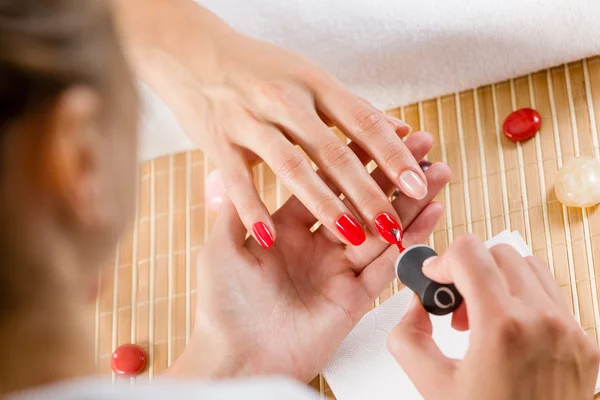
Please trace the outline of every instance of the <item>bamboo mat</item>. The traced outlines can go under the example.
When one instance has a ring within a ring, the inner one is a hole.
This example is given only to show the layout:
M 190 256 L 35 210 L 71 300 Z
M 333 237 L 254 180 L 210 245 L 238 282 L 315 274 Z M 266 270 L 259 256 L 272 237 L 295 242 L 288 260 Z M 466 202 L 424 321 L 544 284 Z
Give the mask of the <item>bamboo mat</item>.
M 446 162 L 453 171 L 452 181 L 438 197 L 447 210 L 430 239 L 431 244 L 441 253 L 454 238 L 467 232 L 473 232 L 484 240 L 505 229 L 519 230 L 536 255 L 548 262 L 566 300 L 588 335 L 597 341 L 600 318 L 597 275 L 600 268 L 600 212 L 596 209 L 567 209 L 557 202 L 552 188 L 558 168 L 571 157 L 581 155 L 600 158 L 597 114 L 600 119 L 600 56 L 512 80 L 395 109 L 389 112 L 408 122 L 416 130 L 427 130 L 434 135 L 436 144 L 429 156 L 429 160 Z M 195 295 L 195 259 L 210 231 L 215 217 L 203 205 L 203 181 L 214 167 L 201 152 L 192 152 L 151 160 L 140 167 L 138 205 L 133 228 L 121 241 L 112 260 L 101 275 L 98 296 L 90 309 L 88 321 L 95 334 L 94 353 L 99 374 L 110 375 L 110 355 L 117 346 L 126 343 L 138 343 L 149 350 L 149 367 L 137 380 L 146 381 L 163 371 L 184 350 L 193 322 Z M 541 113 L 543 120 L 541 131 L 534 139 L 520 144 L 510 142 L 501 135 L 502 121 L 513 109 L 532 106 Z M 257 187 L 270 210 L 276 210 L 290 195 L 266 166 L 259 166 L 255 175 Z M 321 376 L 310 383 L 325 396 L 332 396 Z M 375 305 L 397 290 L 397 284 L 392 284 Z

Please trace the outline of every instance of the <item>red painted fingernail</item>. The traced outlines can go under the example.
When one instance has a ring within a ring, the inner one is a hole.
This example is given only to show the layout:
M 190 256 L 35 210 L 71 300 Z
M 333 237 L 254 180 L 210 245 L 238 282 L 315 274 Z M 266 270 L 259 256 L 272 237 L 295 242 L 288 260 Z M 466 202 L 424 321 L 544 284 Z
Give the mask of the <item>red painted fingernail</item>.
M 273 245 L 274 241 L 273 237 L 267 226 L 262 222 L 256 222 L 252 227 L 253 233 L 256 240 L 266 249 L 270 248 Z
M 375 225 L 378 231 L 382 238 L 391 244 L 398 244 L 401 240 L 402 234 L 402 229 L 400 225 L 390 214 L 386 213 L 382 213 L 375 218 Z M 400 233 L 400 240 L 399 242 L 398 238 L 394 233 Z
M 363 243 L 366 239 L 366 235 L 359 223 L 351 216 L 344 214 L 336 220 L 336 225 L 341 234 L 353 245 L 357 246 Z

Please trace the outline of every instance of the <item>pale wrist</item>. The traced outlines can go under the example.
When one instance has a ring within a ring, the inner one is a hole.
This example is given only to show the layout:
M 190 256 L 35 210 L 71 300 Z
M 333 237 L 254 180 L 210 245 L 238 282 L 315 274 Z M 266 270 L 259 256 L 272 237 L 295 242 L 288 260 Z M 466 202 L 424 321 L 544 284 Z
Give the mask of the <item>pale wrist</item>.
M 197 84 L 213 81 L 219 71 L 217 60 L 217 39 L 234 31 L 228 25 L 214 14 L 192 0 L 113 0 L 117 14 L 118 25 L 130 61 L 139 78 L 145 81 L 157 92 L 161 92 L 178 81 L 187 79 L 187 75 L 193 74 Z
M 135 72 L 137 79 L 148 85 L 169 108 L 174 114 L 184 133 L 201 149 L 206 150 L 204 141 L 205 133 L 202 125 L 198 123 L 198 115 L 203 115 L 206 104 L 203 94 L 204 87 L 217 84 L 223 80 L 224 73 L 219 56 L 223 43 L 234 41 L 232 37 L 239 35 L 218 17 L 192 0 L 113 0 L 117 13 L 117 19 L 129 61 Z
M 188 344 L 183 352 L 179 357 L 163 375 L 170 378 L 185 379 L 205 379 L 209 380 L 228 379 L 237 377 L 254 375 L 245 359 L 242 355 L 235 352 L 232 347 L 226 344 L 224 339 L 216 337 L 211 338 L 195 331 L 190 338 Z

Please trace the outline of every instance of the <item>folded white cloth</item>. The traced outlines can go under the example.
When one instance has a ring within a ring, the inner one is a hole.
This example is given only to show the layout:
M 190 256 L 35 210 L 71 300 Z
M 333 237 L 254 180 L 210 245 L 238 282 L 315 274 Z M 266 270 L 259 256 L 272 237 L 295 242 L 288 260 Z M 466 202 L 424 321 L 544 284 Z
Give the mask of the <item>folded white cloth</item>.
M 411 291 L 407 287 L 364 316 L 343 342 L 329 361 L 323 373 L 324 377 L 338 400 L 353 400 L 395 398 L 406 400 L 414 400 L 422 398 L 408 377 L 392 356 L 387 349 L 387 338 L 392 329 L 400 322 L 413 296 Z M 451 328 L 451 315 L 439 317 L 432 316 L 433 332 L 433 339 L 446 356 L 455 359 L 463 359 L 469 347 L 469 332 L 459 332 Z M 498 244 L 507 244 L 513 246 L 524 257 L 532 255 L 531 251 L 518 231 L 504 231 L 485 242 L 488 248 Z M 596 394 L 600 391 L 600 379 L 596 387 Z
M 243 33 L 301 52 L 338 77 L 353 91 L 382 108 L 388 108 L 509 78 L 600 53 L 600 0 L 431 0 L 425 1 L 403 0 L 289 0 L 285 1 L 263 0 L 197 0 Z M 151 99 L 146 125 L 154 127 L 152 131 L 144 129 L 142 159 L 177 150 L 185 150 L 193 147 L 174 120 L 161 116 L 169 112 L 157 98 Z M 176 145 L 162 148 L 163 138 L 158 138 L 157 133 L 170 137 Z

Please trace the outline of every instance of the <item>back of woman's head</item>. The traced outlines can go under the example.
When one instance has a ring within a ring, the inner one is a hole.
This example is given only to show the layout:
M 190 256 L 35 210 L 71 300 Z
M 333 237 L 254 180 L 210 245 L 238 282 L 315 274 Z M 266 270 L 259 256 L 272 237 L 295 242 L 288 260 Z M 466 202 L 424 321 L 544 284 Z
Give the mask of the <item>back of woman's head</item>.
M 106 92 L 116 71 L 123 71 L 120 51 L 112 24 L 110 10 L 104 1 L 96 0 L 0 0 L 0 126 L 5 129 L 6 125 L 28 112 L 36 110 L 52 101 L 63 91 L 72 85 L 85 85 L 102 92 Z
M 0 222 L 0 255 L 0 317 L 8 304 L 30 295 L 32 290 L 43 291 L 42 285 L 63 284 L 68 280 L 85 279 L 111 248 L 127 220 L 133 198 L 137 110 L 135 92 L 130 73 L 117 36 L 108 2 L 100 0 L 0 0 Z

